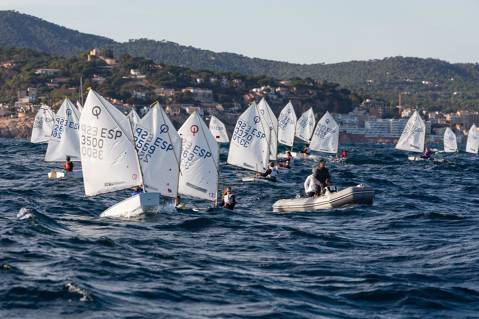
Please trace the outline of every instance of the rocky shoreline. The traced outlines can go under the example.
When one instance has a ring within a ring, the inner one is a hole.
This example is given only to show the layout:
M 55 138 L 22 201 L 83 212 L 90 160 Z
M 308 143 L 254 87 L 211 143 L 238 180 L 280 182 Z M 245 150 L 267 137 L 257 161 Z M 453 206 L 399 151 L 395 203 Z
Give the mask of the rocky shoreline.
M 0 118 L 0 138 L 29 138 L 31 134 L 34 118 L 34 116 L 27 116 L 19 118 L 15 117 L 15 118 L 6 117 Z

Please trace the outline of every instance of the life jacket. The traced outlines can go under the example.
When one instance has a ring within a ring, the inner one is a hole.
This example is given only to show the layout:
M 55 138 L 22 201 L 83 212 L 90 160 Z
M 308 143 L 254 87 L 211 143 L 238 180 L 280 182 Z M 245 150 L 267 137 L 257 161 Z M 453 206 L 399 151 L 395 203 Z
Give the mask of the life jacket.
M 73 170 L 73 163 L 71 162 L 65 162 L 64 166 L 64 170 L 68 172 L 72 172 Z

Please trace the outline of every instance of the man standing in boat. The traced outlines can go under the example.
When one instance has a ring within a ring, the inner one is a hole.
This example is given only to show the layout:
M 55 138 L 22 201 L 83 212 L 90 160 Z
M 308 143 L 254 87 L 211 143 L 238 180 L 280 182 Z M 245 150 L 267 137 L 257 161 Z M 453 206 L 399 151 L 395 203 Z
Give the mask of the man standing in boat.
M 320 190 L 320 194 L 322 194 L 323 193 L 326 186 L 331 185 L 332 181 L 329 171 L 330 170 L 326 167 L 326 163 L 324 159 L 320 159 L 318 167 L 315 168 L 313 174 L 316 180 L 319 184 Z

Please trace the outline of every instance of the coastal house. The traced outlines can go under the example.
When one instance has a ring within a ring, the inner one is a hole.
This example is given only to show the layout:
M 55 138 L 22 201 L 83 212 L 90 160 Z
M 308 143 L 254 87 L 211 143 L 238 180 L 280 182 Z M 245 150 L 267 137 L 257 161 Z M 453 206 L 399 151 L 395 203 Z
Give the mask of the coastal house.
M 154 93 L 159 96 L 166 97 L 171 97 L 175 96 L 175 89 L 167 88 L 159 87 L 161 88 L 158 88 L 154 89 Z
M 200 102 L 204 103 L 213 102 L 213 91 L 209 89 L 197 88 L 192 87 L 188 87 L 183 89 L 182 88 L 182 93 L 191 93 L 194 100 L 200 101 Z
M 147 93 L 143 91 L 138 90 L 134 90 L 130 93 L 132 94 L 132 98 L 140 99 L 141 100 L 145 100 L 147 96 Z
M 60 72 L 60 70 L 59 69 L 51 68 L 40 68 L 35 71 L 35 74 L 40 75 L 54 75 Z
M 180 108 L 184 110 L 187 114 L 193 114 L 195 111 L 198 112 L 199 115 L 202 116 L 204 115 L 204 112 L 202 108 L 194 105 L 192 104 L 180 104 Z
M 130 69 L 130 76 L 131 78 L 142 79 L 146 78 L 146 75 L 142 74 L 140 70 L 136 69 Z
M 6 61 L 0 62 L 0 67 L 4 68 L 5 69 L 9 69 L 15 66 L 15 62 L 13 60 L 10 60 Z
M 171 104 L 166 106 L 165 111 L 168 115 L 173 117 L 178 116 L 181 114 L 181 109 L 178 105 L 174 104 Z
M 92 81 L 96 82 L 100 84 L 101 84 L 107 79 L 103 77 L 96 74 L 94 74 L 92 78 Z

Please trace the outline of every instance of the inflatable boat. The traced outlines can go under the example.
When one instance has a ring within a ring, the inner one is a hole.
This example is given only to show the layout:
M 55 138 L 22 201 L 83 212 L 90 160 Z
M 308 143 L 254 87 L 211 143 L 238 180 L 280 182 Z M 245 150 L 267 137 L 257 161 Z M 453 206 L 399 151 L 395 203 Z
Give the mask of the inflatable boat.
M 279 200 L 273 204 L 273 212 L 309 212 L 323 210 L 327 210 L 349 206 L 358 205 L 372 205 L 374 198 L 374 191 L 372 188 L 365 185 L 356 185 L 358 186 L 349 187 L 339 191 L 335 186 L 328 186 L 323 195 L 314 197 L 303 198 L 285 199 Z

